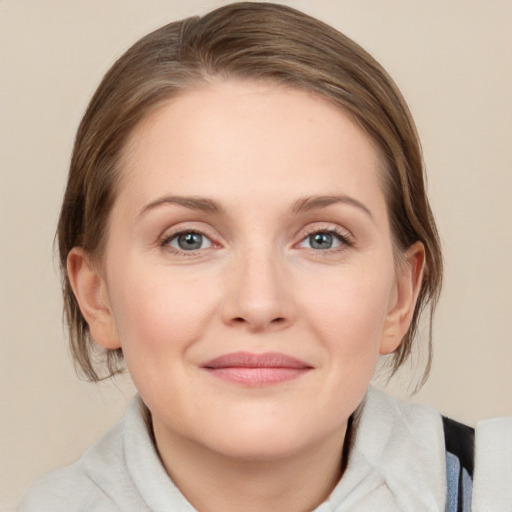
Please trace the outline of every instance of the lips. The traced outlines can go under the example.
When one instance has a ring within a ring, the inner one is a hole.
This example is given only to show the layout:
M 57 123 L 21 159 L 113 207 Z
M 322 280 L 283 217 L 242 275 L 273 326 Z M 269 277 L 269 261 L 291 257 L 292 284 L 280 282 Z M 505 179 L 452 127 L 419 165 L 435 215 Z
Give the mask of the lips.
M 215 377 L 226 381 L 253 386 L 259 386 L 275 384 L 298 378 L 311 370 L 312 366 L 303 361 L 285 354 L 272 352 L 260 354 L 256 354 L 245 352 L 237 352 L 220 356 L 204 363 L 201 367 Z

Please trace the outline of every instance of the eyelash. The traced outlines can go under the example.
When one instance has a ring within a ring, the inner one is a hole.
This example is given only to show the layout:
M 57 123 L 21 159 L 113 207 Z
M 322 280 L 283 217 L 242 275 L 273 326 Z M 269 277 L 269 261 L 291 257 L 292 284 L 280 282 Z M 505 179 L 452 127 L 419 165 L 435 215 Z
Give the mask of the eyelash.
M 194 256 L 208 248 L 217 246 L 219 245 L 214 243 L 208 235 L 201 231 L 196 229 L 181 229 L 181 230 L 165 235 L 159 242 L 159 246 L 168 251 L 174 254 L 181 255 L 190 256 Z M 182 235 L 187 235 L 192 234 L 199 235 L 207 239 L 211 243 L 210 247 L 201 249 L 193 250 L 181 250 L 170 245 L 173 240 Z
M 177 255 L 196 256 L 201 252 L 212 247 L 220 247 L 206 234 L 202 230 L 193 229 L 181 229 L 166 235 L 160 239 L 159 246 L 168 251 Z M 304 235 L 294 246 L 302 243 L 315 234 L 328 234 L 334 236 L 340 243 L 339 247 L 324 249 L 317 249 L 309 248 L 309 250 L 326 255 L 333 254 L 343 251 L 355 245 L 353 238 L 347 232 L 340 229 L 333 229 L 332 226 L 317 226 L 307 229 Z M 194 250 L 181 250 L 170 245 L 172 241 L 181 235 L 187 234 L 195 234 L 206 238 L 211 243 L 210 247 Z
M 306 234 L 302 237 L 299 243 L 303 242 L 313 235 L 322 233 L 331 235 L 338 239 L 340 243 L 339 247 L 321 250 L 310 249 L 317 253 L 321 253 L 325 255 L 334 254 L 345 250 L 348 248 L 354 247 L 355 243 L 353 238 L 347 231 L 334 228 L 330 225 L 328 226 L 315 226 L 306 230 Z

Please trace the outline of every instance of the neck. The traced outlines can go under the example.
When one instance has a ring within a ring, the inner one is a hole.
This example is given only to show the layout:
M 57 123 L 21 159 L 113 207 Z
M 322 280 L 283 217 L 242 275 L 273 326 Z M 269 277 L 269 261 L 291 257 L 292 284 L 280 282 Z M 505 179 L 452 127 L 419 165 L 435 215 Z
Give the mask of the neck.
M 304 512 L 312 510 L 325 501 L 341 477 L 345 462 L 343 450 L 346 428 L 332 432 L 328 438 L 307 447 L 294 454 L 271 460 L 244 459 L 220 454 L 206 447 L 199 445 L 173 432 L 169 432 L 161 425 L 156 422 L 153 426 L 157 448 L 166 471 L 188 501 L 200 512 L 228 512 L 243 510 L 249 512 L 259 512 L 277 509 L 281 512 Z

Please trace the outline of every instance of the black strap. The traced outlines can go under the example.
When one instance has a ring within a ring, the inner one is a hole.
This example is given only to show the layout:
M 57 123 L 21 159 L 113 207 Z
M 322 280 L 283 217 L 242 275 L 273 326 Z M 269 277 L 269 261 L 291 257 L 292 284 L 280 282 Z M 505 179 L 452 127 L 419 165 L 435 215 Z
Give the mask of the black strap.
M 443 416 L 443 422 L 446 450 L 459 458 L 462 467 L 464 467 L 472 479 L 474 468 L 474 453 L 475 433 L 474 429 L 470 427 Z

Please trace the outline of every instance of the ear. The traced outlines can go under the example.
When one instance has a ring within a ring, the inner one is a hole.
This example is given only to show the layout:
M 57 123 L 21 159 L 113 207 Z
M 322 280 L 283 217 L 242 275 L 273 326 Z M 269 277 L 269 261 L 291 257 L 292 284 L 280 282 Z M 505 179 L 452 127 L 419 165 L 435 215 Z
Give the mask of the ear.
M 107 292 L 106 282 L 98 269 L 84 249 L 75 246 L 69 253 L 67 259 L 67 271 L 71 286 L 83 316 L 87 322 L 91 336 L 96 343 L 107 349 L 118 349 L 120 345 L 114 319 Z
M 390 308 L 387 315 L 380 347 L 380 354 L 385 355 L 393 352 L 399 347 L 402 340 L 410 326 L 419 293 L 421 289 L 425 259 L 425 250 L 422 242 L 415 242 L 406 252 L 400 266 L 397 270 L 396 287 L 390 303 Z

